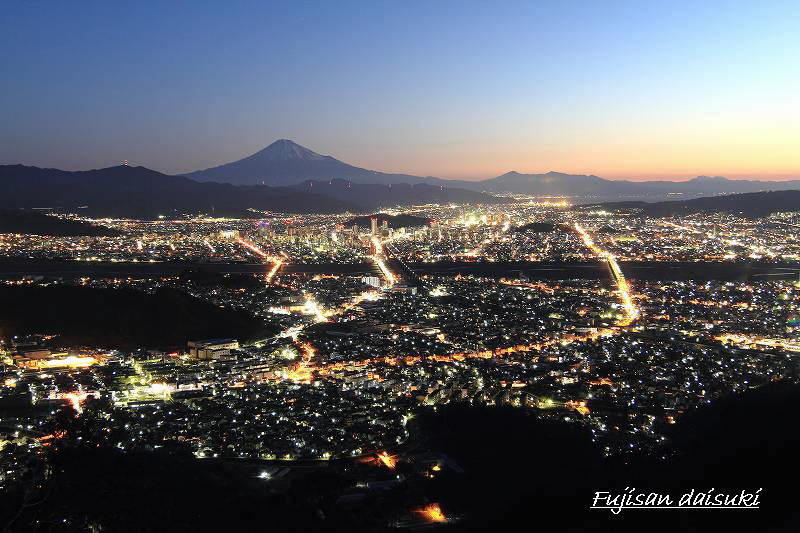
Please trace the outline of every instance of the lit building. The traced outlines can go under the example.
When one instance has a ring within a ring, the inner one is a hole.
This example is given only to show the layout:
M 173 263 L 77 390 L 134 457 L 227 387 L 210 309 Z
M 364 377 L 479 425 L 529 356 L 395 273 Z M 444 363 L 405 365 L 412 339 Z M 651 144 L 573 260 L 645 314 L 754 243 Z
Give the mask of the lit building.
M 219 238 L 225 240 L 234 240 L 238 239 L 240 235 L 238 230 L 219 230 Z
M 378 288 L 382 287 L 381 286 L 381 278 L 377 276 L 366 276 L 362 277 L 362 283 Z
M 230 355 L 231 350 L 240 348 L 237 339 L 209 339 L 211 340 L 193 341 L 188 341 L 189 352 L 192 357 L 198 359 L 217 359 L 224 356 Z

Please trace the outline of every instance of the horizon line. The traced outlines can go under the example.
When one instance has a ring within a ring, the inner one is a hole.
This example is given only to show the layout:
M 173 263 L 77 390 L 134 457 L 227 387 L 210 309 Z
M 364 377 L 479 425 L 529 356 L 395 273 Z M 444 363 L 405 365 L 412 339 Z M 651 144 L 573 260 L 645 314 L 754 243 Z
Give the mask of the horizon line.
M 796 175 L 789 173 L 781 177 L 744 177 L 737 175 L 730 177 L 723 174 L 700 174 L 675 177 L 645 177 L 641 178 L 627 177 L 607 177 L 592 173 L 575 173 L 551 170 L 544 172 L 523 172 L 512 170 L 499 174 L 487 177 L 470 178 L 460 177 L 442 177 L 429 174 L 421 175 L 407 174 L 403 171 L 367 169 L 363 167 L 356 167 L 384 174 L 403 174 L 420 178 L 429 178 L 447 181 L 481 182 L 493 179 L 513 173 L 524 175 L 534 175 L 541 176 L 549 174 L 557 174 L 569 176 L 581 176 L 596 177 L 607 181 L 640 183 L 661 182 L 684 183 L 700 178 L 720 178 L 730 181 L 750 181 L 770 183 L 777 183 L 800 180 L 800 174 Z M 189 177 L 189 174 L 215 167 L 185 172 L 172 173 L 161 171 L 143 164 L 132 163 L 128 161 L 114 165 L 72 169 L 44 165 L 20 163 L 0 163 L 0 167 L 7 166 L 20 166 L 63 171 L 68 172 L 82 172 L 103 170 L 125 166 L 145 168 L 169 176 Z M 324 181 L 327 179 L 318 179 L 310 181 Z M 346 180 L 346 178 L 328 178 L 332 179 L 341 179 Z M 229 163 L 223 163 L 216 166 L 222 166 Z M 299 183 L 310 180 L 300 180 Z

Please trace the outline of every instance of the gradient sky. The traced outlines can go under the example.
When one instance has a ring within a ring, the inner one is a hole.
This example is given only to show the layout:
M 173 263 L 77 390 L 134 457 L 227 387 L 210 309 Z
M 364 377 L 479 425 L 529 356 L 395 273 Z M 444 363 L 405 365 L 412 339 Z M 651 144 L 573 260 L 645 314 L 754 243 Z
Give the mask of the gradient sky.
M 686 178 L 700 174 L 774 179 L 800 176 L 800 2 L 651 2 L 593 1 L 553 2 L 385 1 L 249 2 L 200 0 L 159 2 L 3 0 L 0 11 L 0 162 L 77 169 L 111 166 L 125 160 L 169 173 L 187 172 L 239 159 L 280 138 L 289 138 L 316 151 L 367 168 L 455 178 L 488 178 L 508 171 L 592 173 L 611 178 Z

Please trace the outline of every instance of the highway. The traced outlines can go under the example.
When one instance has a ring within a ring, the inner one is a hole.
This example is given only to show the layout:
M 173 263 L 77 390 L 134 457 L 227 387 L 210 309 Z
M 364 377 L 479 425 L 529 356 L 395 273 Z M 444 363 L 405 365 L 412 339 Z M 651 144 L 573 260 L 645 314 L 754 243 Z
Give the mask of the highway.
M 612 254 L 596 245 L 594 241 L 587 231 L 579 224 L 575 222 L 574 227 L 586 246 L 601 259 L 605 261 L 608 267 L 613 281 L 616 285 L 618 294 L 621 301 L 624 312 L 624 317 L 618 321 L 616 325 L 623 327 L 631 324 L 640 316 L 640 312 L 634 301 L 630 287 L 622 272 L 616 259 Z

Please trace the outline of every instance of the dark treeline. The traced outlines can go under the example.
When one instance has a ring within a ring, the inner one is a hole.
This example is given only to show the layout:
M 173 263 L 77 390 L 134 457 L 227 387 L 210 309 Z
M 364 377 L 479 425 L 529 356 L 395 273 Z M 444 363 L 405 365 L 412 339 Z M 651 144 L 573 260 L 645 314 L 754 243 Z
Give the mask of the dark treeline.
M 113 229 L 78 221 L 61 219 L 38 212 L 19 209 L 0 209 L 0 233 L 37 235 L 44 236 L 118 236 L 122 233 Z
M 93 288 L 63 285 L 45 286 L 16 286 L 0 285 L 0 336 L 7 337 L 35 333 L 43 333 L 60 335 L 53 341 L 60 345 L 89 345 L 113 348 L 163 347 L 185 347 L 187 340 L 220 337 L 233 337 L 242 340 L 267 336 L 276 332 L 276 328 L 242 311 L 224 309 L 174 289 L 160 288 L 153 295 L 126 288 L 119 289 Z

